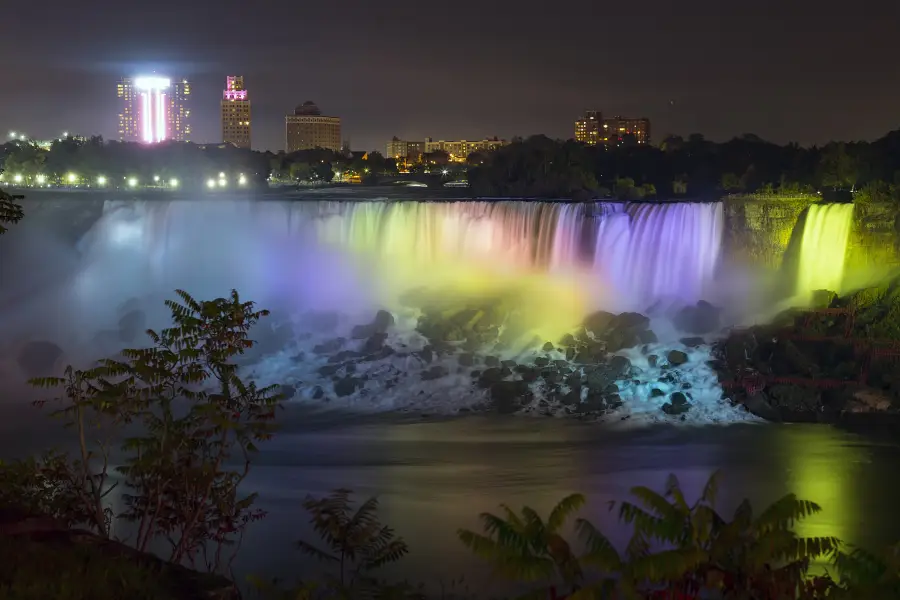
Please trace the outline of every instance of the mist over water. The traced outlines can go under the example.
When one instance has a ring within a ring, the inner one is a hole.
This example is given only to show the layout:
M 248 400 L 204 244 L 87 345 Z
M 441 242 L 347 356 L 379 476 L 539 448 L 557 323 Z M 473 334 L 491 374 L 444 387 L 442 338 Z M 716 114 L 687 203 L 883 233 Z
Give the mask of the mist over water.
M 341 332 L 369 320 L 382 307 L 396 314 L 399 332 L 412 332 L 417 315 L 402 304 L 403 295 L 421 287 L 431 290 L 445 304 L 500 300 L 513 303 L 528 327 L 517 350 L 524 351 L 528 343 L 558 339 L 594 310 L 633 311 L 650 315 L 662 342 L 679 338 L 666 319 L 683 307 L 704 299 L 724 307 L 726 324 L 741 322 L 768 297 L 770 282 L 730 267 L 723 256 L 724 214 L 722 203 L 662 203 L 487 201 L 259 201 L 233 197 L 199 200 L 106 200 L 97 219 L 72 241 L 59 234 L 60 226 L 49 213 L 30 223 L 28 217 L 0 241 L 0 377 L 24 380 L 15 362 L 16 353 L 26 341 L 47 340 L 58 344 L 66 354 L 57 367 L 69 362 L 80 365 L 142 342 L 143 338 L 125 340 L 117 330 L 120 318 L 137 309 L 146 316 L 140 327 L 162 328 L 170 322 L 163 300 L 174 297 L 174 289 L 184 289 L 198 299 L 212 299 L 237 289 L 242 297 L 274 312 L 262 328 L 292 321 L 300 328 L 315 327 L 323 312 L 339 312 Z M 802 269 L 816 268 L 820 247 L 837 257 L 845 243 L 849 211 L 823 208 L 804 222 Z M 270 363 L 256 370 L 279 382 L 284 364 Z M 407 335 L 401 343 L 415 349 L 423 344 Z M 451 377 L 443 382 L 448 388 L 465 384 Z M 832 236 L 834 226 L 843 231 L 842 242 Z

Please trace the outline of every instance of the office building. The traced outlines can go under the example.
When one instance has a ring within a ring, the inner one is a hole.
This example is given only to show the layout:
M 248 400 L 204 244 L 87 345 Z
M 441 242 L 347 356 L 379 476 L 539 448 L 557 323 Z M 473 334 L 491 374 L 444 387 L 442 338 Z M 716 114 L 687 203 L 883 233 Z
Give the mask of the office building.
M 459 140 L 449 141 L 426 138 L 424 146 L 424 151 L 426 154 L 438 151 L 442 151 L 447 153 L 451 161 L 458 162 L 465 162 L 469 155 L 476 152 L 490 152 L 508 144 L 508 141 L 496 137 L 480 140 Z
M 120 140 L 148 143 L 157 143 L 168 140 L 189 141 L 191 132 L 189 100 L 191 93 L 190 83 L 186 80 L 175 81 L 174 85 L 168 77 L 153 76 L 124 77 L 117 85 L 117 95 L 120 102 L 120 112 L 118 116 L 118 132 Z
M 287 153 L 318 148 L 328 149 L 338 152 L 342 149 L 341 126 L 341 121 L 339 117 L 322 115 L 320 110 L 311 100 L 295 108 L 294 114 L 285 116 L 285 145 Z
M 598 111 L 586 111 L 583 117 L 575 122 L 575 137 L 576 141 L 591 145 L 605 144 L 607 140 L 603 124 L 602 112 Z
M 243 76 L 227 76 L 226 83 L 221 102 L 221 115 L 222 137 L 223 141 L 236 147 L 249 149 L 251 145 L 251 105 L 249 95 L 244 85 Z
M 398 161 L 404 160 L 411 162 L 419 162 L 423 153 L 425 152 L 425 141 L 414 141 L 400 140 L 395 135 L 386 145 L 386 150 L 385 157 L 394 159 Z
M 650 121 L 646 118 L 631 118 L 618 116 L 608 119 L 604 119 L 600 111 L 591 110 L 585 112 L 584 117 L 575 121 L 575 140 L 590 145 L 604 145 L 613 146 L 626 145 L 630 143 L 641 144 L 650 144 Z
M 640 144 L 650 144 L 650 120 L 646 118 L 632 118 L 616 116 L 612 118 L 604 120 L 604 129 L 607 142 L 612 145 L 627 145 L 631 143 Z

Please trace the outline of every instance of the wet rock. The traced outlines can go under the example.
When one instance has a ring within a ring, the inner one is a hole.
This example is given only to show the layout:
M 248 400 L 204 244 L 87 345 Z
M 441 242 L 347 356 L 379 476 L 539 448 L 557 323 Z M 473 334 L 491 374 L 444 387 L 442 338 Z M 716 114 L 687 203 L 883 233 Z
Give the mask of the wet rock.
M 612 375 L 616 379 L 624 379 L 628 377 L 632 369 L 632 365 L 629 359 L 623 356 L 615 355 L 609 360 L 608 367 Z
M 516 361 L 510 360 L 502 360 L 500 364 L 504 367 L 512 369 L 516 367 L 517 365 Z
M 707 334 L 717 331 L 721 326 L 721 309 L 715 307 L 709 303 L 704 301 L 700 301 L 694 306 L 685 307 L 674 316 L 673 323 L 678 330 L 688 333 L 697 334 Z
M 458 365 L 465 367 L 470 367 L 474 366 L 475 362 L 475 358 L 474 354 L 470 353 L 462 353 L 457 357 Z
M 501 363 L 498 357 L 490 355 L 484 358 L 484 362 L 486 366 L 491 367 L 499 367 Z
M 656 368 L 658 363 L 658 356 L 652 354 L 647 356 L 647 358 L 648 364 L 650 368 Z
M 363 345 L 361 351 L 366 354 L 371 354 L 380 350 L 384 347 L 387 337 L 387 333 L 373 333 L 366 341 Z
M 534 360 L 534 365 L 538 367 L 544 367 L 550 364 L 550 360 L 548 358 L 544 357 L 536 357 Z
M 602 336 L 608 330 L 612 328 L 613 323 L 616 319 L 616 315 L 605 311 L 598 311 L 587 316 L 582 323 L 585 329 L 597 336 Z M 562 342 L 560 343 L 563 345 L 572 345 Z
M 33 341 L 25 344 L 20 350 L 17 357 L 17 363 L 27 378 L 45 377 L 58 375 L 57 363 L 63 355 L 63 351 L 57 344 L 47 341 Z
M 290 400 L 296 396 L 297 390 L 293 385 L 284 384 L 279 387 L 279 393 L 283 401 L 284 400 Z
M 650 397 L 653 398 L 662 397 L 666 395 L 667 394 L 663 391 L 657 388 L 651 388 L 650 393 Z
M 496 411 L 501 414 L 511 414 L 520 410 L 524 404 L 531 399 L 531 392 L 526 383 L 521 381 L 500 381 L 491 386 L 490 390 L 491 400 Z
M 576 341 L 575 337 L 571 334 L 565 334 L 560 340 L 559 345 L 567 348 L 572 347 L 576 345 Z
M 347 375 L 346 377 L 342 378 L 335 382 L 333 386 L 335 394 L 339 397 L 344 397 L 349 396 L 356 392 L 363 384 L 362 380 Z
M 504 375 L 501 369 L 497 367 L 486 368 L 483 372 L 481 372 L 478 378 L 478 385 L 483 388 L 488 388 L 503 380 Z
M 363 353 L 351 350 L 343 350 L 328 358 L 328 362 L 332 364 L 339 363 L 352 360 L 361 358 L 366 355 Z
M 667 360 L 669 364 L 675 366 L 679 366 L 684 364 L 688 362 L 689 358 L 685 352 L 677 350 L 670 350 L 667 355 Z
M 124 342 L 132 342 L 142 333 L 146 330 L 146 313 L 141 310 L 131 310 L 121 317 L 118 322 L 119 339 Z
M 679 340 L 682 344 L 690 348 L 696 348 L 706 343 L 703 337 L 686 337 Z
M 422 380 L 435 380 L 448 375 L 448 370 L 444 366 L 440 365 L 434 365 L 427 370 L 422 372 L 421 376 Z
M 431 345 L 425 345 L 419 354 L 419 357 L 426 363 L 431 363 L 434 358 L 434 351 Z
M 778 411 L 783 420 L 800 422 L 809 421 L 817 421 L 822 408 L 822 395 L 820 390 L 808 386 L 787 384 L 776 384 L 767 388 L 766 392 L 771 406 Z
M 765 420 L 773 422 L 779 422 L 782 420 L 779 412 L 770 405 L 765 395 L 761 391 L 748 395 L 743 399 L 743 404 L 750 413 Z
M 316 385 L 313 389 L 313 390 L 311 395 L 313 399 L 317 400 L 321 399 L 324 395 L 324 389 L 320 386 Z
M 638 338 L 642 344 L 651 344 L 658 343 L 658 337 L 653 331 L 648 329 L 649 330 L 638 331 Z
M 550 352 L 555 350 L 555 345 L 551 342 L 547 342 L 543 345 L 542 350 L 545 352 Z
M 377 334 L 382 334 L 387 333 L 388 329 L 394 325 L 395 320 L 392 314 L 387 311 L 379 310 L 371 323 L 364 325 L 357 325 L 351 330 L 351 339 L 365 339 Z
M 687 397 L 682 392 L 675 392 L 670 396 L 670 401 L 664 404 L 661 408 L 662 411 L 671 416 L 678 416 L 688 412 L 692 406 L 688 401 Z

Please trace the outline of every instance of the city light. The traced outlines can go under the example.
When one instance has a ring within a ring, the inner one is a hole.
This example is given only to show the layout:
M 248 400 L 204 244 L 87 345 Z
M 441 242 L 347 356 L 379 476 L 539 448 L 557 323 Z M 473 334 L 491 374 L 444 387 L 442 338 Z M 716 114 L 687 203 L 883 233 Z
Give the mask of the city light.
M 179 186 L 179 182 L 177 179 L 173 178 L 169 180 L 169 186 L 174 188 Z
M 136 178 L 132 177 L 133 178 L 129 178 L 127 182 L 129 187 L 136 187 L 138 183 L 138 181 Z
M 246 181 L 246 177 L 242 174 L 241 174 L 238 181 L 239 185 L 245 185 L 247 180 Z
M 226 175 L 225 174 L 224 172 L 220 172 L 219 174 L 219 178 L 222 179 L 224 179 Z
M 63 132 L 63 139 L 67 139 L 69 136 L 69 132 L 65 131 L 67 132 Z
M 98 175 L 97 180 L 98 185 L 102 186 L 106 186 L 107 180 L 105 176 L 99 176 Z
M 12 139 L 18 138 L 17 137 L 17 133 L 14 131 L 10 131 L 8 137 Z
M 21 183 L 23 179 L 23 176 L 20 174 L 15 174 L 13 178 L 14 182 L 19 183 Z
M 40 174 L 36 176 L 36 181 L 39 185 L 43 185 L 45 183 L 46 179 L 45 175 Z
M 224 179 L 219 179 L 218 182 L 219 187 L 224 187 L 227 185 L 227 181 Z
M 216 181 L 213 179 L 209 179 L 207 182 L 207 187 L 211 188 L 215 188 L 216 186 Z
M 447 175 L 449 171 L 447 170 L 449 169 L 442 169 L 442 175 Z
M 66 178 L 68 182 L 68 183 L 72 184 L 76 183 L 78 178 L 77 178 L 76 174 L 72 173 L 69 173 Z
M 153 181 L 155 182 L 159 182 L 160 178 L 158 175 L 154 175 L 153 177 Z
M 141 139 L 146 143 L 155 143 L 163 141 L 167 138 L 167 97 L 164 92 L 171 84 L 168 78 L 152 76 L 142 76 L 134 78 L 134 88 L 139 91 L 140 102 L 139 106 L 141 129 Z

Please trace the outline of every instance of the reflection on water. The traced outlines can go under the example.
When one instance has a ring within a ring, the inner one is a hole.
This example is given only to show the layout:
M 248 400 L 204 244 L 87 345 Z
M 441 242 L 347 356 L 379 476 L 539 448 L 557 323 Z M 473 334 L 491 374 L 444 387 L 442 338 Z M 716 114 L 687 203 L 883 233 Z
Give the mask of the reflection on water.
M 483 572 L 454 537 L 457 527 L 478 527 L 477 514 L 503 502 L 516 507 L 526 504 L 546 513 L 566 493 L 577 491 L 587 494 L 590 505 L 582 512 L 623 544 L 630 532 L 618 525 L 607 501 L 627 498 L 630 487 L 644 484 L 661 490 L 668 473 L 676 473 L 690 499 L 697 496 L 711 471 L 724 470 L 720 509 L 729 516 L 743 498 L 750 498 L 757 511 L 790 491 L 821 504 L 824 512 L 803 524 L 802 535 L 831 535 L 875 549 L 900 539 L 900 520 L 895 516 L 900 490 L 891 484 L 900 447 L 821 426 L 737 426 L 723 429 L 667 428 L 619 431 L 590 424 L 547 420 L 470 418 L 461 420 L 410 424 L 377 424 L 315 434 L 287 433 L 281 436 L 262 457 L 252 481 L 271 517 L 249 534 L 245 544 L 257 550 L 243 556 L 242 570 L 280 572 L 300 568 L 304 559 L 290 551 L 290 541 L 308 534 L 300 502 L 305 493 L 322 494 L 338 486 L 351 487 L 362 496 L 380 495 L 383 518 L 410 542 L 412 552 L 395 575 L 412 575 L 419 580 Z
M 288 410 L 282 433 L 264 448 L 251 473 L 248 489 L 260 492 L 260 505 L 270 513 L 267 519 L 250 527 L 236 566 L 239 573 L 258 573 L 291 578 L 312 572 L 318 567 L 293 549 L 294 540 L 311 537 L 301 500 L 308 494 L 321 495 L 338 487 L 350 487 L 361 497 L 380 495 L 383 519 L 407 540 L 413 552 L 388 574 L 426 582 L 465 574 L 476 581 L 487 574 L 454 537 L 458 527 L 478 528 L 477 515 L 503 502 L 518 508 L 525 503 L 544 513 L 566 493 L 577 491 L 587 494 L 590 503 L 582 513 L 604 529 L 614 541 L 625 543 L 628 533 L 608 510 L 607 501 L 627 498 L 631 486 L 645 485 L 661 489 L 669 472 L 677 474 L 691 501 L 714 469 L 725 471 L 720 509 L 729 516 L 744 497 L 751 499 L 757 512 L 788 491 L 822 504 L 824 512 L 804 524 L 801 534 L 832 535 L 876 549 L 900 539 L 900 521 L 896 512 L 900 491 L 893 483 L 900 446 L 822 426 L 760 425 L 719 428 L 663 428 L 620 430 L 588 423 L 520 418 L 474 418 L 429 422 L 398 422 L 394 419 L 322 421 Z M 27 447 L 45 444 L 35 426 L 23 427 L 20 419 L 0 419 L 0 457 L 21 452 Z

